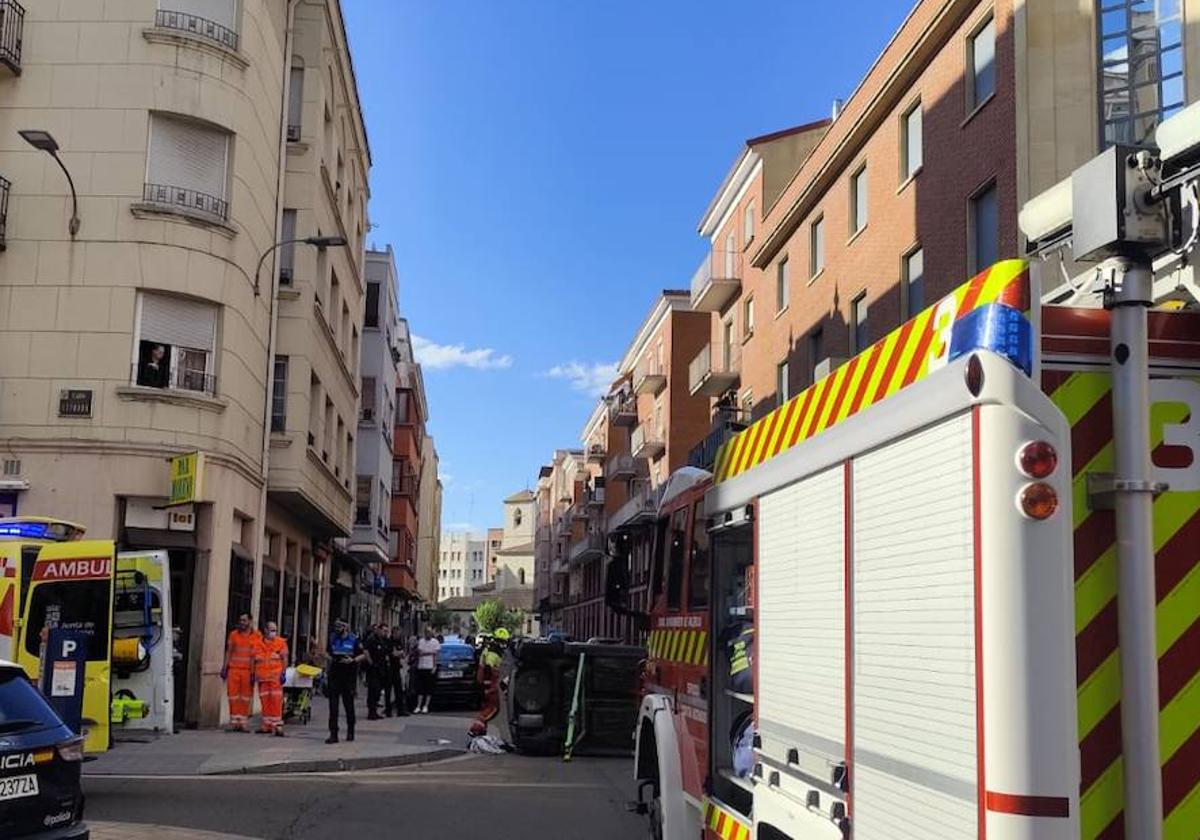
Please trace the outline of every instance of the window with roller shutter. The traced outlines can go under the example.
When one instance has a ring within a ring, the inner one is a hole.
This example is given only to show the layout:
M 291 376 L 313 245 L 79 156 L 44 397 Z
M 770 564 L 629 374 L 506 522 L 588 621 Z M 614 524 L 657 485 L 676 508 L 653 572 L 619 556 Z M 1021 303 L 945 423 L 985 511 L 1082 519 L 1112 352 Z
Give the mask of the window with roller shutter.
M 228 220 L 228 167 L 231 135 L 223 130 L 205 123 L 166 114 L 156 113 L 151 115 L 144 199 L 149 202 L 187 210 L 222 220 Z
M 138 297 L 138 314 L 135 334 L 137 357 L 134 367 L 134 383 L 141 386 L 192 391 L 215 394 L 214 362 L 217 318 L 217 307 L 211 303 L 159 293 L 143 292 Z

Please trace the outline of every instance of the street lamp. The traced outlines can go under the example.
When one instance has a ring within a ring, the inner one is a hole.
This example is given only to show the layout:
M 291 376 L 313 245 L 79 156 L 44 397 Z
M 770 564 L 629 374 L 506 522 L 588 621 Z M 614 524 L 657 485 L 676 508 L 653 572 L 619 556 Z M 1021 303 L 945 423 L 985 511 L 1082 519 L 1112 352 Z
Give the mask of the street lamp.
M 340 236 L 312 236 L 285 240 L 275 243 L 262 254 L 256 268 L 254 283 L 254 293 L 257 298 L 260 294 L 260 288 L 259 277 L 263 263 L 267 257 L 277 249 L 285 245 L 300 243 L 316 247 L 320 252 L 329 247 L 338 247 L 347 245 L 347 238 Z
M 80 223 L 76 190 L 71 175 L 58 155 L 59 145 L 50 132 L 43 130 L 18 130 L 19 135 L 34 148 L 47 153 L 56 161 L 66 176 L 71 191 L 72 201 L 72 215 L 69 221 L 69 234 L 74 239 L 80 228 Z

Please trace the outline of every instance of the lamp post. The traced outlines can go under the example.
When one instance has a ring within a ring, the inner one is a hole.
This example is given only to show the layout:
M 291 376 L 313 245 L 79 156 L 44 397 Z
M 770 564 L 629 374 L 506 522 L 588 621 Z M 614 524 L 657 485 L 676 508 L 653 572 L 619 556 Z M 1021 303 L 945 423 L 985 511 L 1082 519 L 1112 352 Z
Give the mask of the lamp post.
M 338 247 L 347 245 L 347 240 L 340 236 L 311 236 L 286 240 L 275 243 L 262 253 L 257 265 L 254 280 L 254 291 L 255 297 L 260 296 L 260 287 L 259 278 L 263 264 L 268 256 L 282 246 L 299 243 L 316 247 L 320 252 L 329 247 Z
M 76 190 L 70 173 L 58 155 L 59 145 L 50 132 L 43 130 L 26 129 L 18 131 L 19 135 L 34 148 L 47 153 L 53 158 L 66 176 L 71 191 L 72 203 L 72 213 L 68 227 L 70 236 L 74 238 L 78 232 L 81 224 L 78 212 L 78 206 Z

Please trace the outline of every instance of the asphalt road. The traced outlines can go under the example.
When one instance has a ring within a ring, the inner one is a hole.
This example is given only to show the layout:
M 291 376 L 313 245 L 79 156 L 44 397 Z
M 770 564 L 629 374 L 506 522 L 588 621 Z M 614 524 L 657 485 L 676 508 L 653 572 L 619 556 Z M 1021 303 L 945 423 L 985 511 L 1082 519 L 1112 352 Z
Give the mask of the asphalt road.
M 267 840 L 282 838 L 357 840 L 391 837 L 437 840 L 485 838 L 489 840 L 560 840 L 637 840 L 648 835 L 645 818 L 627 813 L 626 804 L 632 797 L 629 759 L 577 758 L 567 764 L 558 759 L 505 756 L 467 756 L 433 764 L 385 770 L 330 774 L 271 776 L 136 778 L 86 777 L 87 819 L 112 823 L 135 823 L 228 833 Z

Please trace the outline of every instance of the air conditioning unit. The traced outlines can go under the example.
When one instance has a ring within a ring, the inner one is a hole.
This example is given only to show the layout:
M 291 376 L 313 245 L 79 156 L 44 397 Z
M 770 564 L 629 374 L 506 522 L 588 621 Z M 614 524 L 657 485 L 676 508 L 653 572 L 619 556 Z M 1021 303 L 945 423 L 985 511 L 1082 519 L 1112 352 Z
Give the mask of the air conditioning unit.
M 818 362 L 814 369 L 814 382 L 825 377 L 849 360 L 844 357 L 828 357 Z

